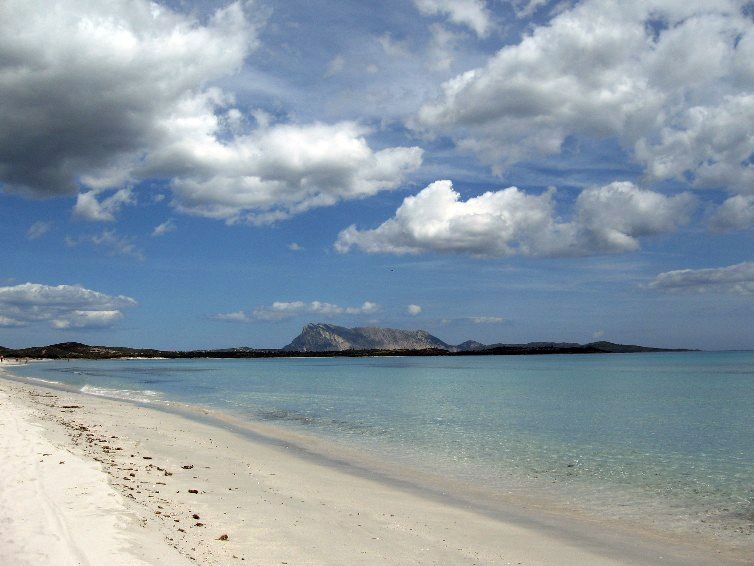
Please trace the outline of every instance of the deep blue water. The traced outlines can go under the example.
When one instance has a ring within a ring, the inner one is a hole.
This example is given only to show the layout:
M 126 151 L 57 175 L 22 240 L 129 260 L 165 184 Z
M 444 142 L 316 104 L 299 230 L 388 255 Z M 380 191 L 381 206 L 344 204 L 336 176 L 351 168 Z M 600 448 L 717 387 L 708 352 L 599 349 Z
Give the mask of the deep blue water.
M 270 421 L 281 426 L 306 431 L 395 462 L 501 492 L 550 491 L 586 507 L 603 508 L 609 516 L 650 516 L 672 527 L 684 528 L 704 520 L 724 529 L 750 528 L 754 512 L 754 352 L 680 353 L 502 357 L 311 359 L 48 362 L 19 367 L 15 373 L 34 378 L 60 382 L 90 393 L 135 398 L 153 402 L 176 401 L 211 407 L 244 419 Z

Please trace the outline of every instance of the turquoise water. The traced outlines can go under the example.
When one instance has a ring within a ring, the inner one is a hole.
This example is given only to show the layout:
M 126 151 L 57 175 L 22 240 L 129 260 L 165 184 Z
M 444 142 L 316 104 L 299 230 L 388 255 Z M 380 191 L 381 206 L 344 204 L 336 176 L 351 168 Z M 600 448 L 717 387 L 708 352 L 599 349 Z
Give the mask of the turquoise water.
M 535 492 L 559 498 L 566 505 L 598 510 L 607 516 L 647 521 L 677 530 L 713 529 L 718 533 L 749 536 L 754 518 L 754 352 L 706 352 L 575 356 L 358 358 L 354 359 L 170 360 L 47 362 L 17 367 L 16 374 L 61 383 L 95 394 L 157 402 L 174 401 L 211 407 L 243 419 L 266 422 L 316 435 L 420 471 L 430 472 L 494 492 L 520 494 Z

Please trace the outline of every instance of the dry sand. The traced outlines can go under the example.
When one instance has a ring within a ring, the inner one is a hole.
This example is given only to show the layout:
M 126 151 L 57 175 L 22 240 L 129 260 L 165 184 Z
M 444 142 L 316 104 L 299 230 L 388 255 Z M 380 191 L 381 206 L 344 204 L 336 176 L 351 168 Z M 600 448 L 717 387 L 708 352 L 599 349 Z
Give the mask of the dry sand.
M 91 459 L 71 452 L 66 442 L 55 442 L 48 439 L 28 407 L 11 399 L 7 391 L 0 391 L 0 564 L 16 565 L 63 564 L 98 564 L 127 565 L 154 564 L 158 561 L 169 564 L 185 564 L 190 562 L 176 553 L 166 553 L 164 543 L 160 534 L 143 529 L 139 514 L 129 510 L 119 492 L 110 485 L 101 465 Z M 39 392 L 37 396 L 47 402 L 52 401 L 51 393 Z
M 410 481 L 391 481 L 312 450 L 302 450 L 296 438 L 265 439 L 269 429 L 239 429 L 216 422 L 207 423 L 147 406 L 0 379 L 0 564 L 177 564 L 195 562 L 202 564 L 464 564 L 563 565 L 748 563 L 746 557 L 707 547 L 658 539 L 580 518 L 570 518 L 540 509 L 482 509 L 450 496 L 414 488 Z

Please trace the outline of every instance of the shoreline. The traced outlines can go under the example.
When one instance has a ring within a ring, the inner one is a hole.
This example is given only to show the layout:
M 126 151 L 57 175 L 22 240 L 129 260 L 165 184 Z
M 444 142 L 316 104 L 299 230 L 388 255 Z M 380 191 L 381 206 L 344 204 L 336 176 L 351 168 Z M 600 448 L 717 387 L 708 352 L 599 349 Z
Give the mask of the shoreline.
M 11 400 L 36 411 L 47 432 L 80 457 L 98 460 L 112 487 L 123 495 L 133 513 L 142 515 L 151 530 L 162 534 L 166 550 L 207 563 L 225 563 L 243 559 L 262 564 L 286 562 L 307 564 L 399 562 L 404 563 L 497 563 L 552 564 L 568 562 L 590 564 L 662 564 L 745 563 L 745 556 L 724 549 L 685 544 L 526 504 L 494 501 L 485 508 L 451 492 L 431 489 L 405 478 L 397 478 L 330 453 L 321 446 L 307 446 L 302 438 L 269 425 L 241 423 L 200 407 L 174 409 L 90 395 L 17 378 L 0 371 L 0 390 L 10 394 Z M 122 446 L 85 441 L 81 427 L 111 432 Z M 55 403 L 39 404 L 29 393 L 55 392 Z M 199 500 L 206 509 L 200 514 L 191 509 Z M 189 524 L 194 513 L 201 515 L 200 526 Z M 133 487 L 135 481 L 145 481 L 143 491 Z M 225 485 L 234 498 L 222 497 Z M 264 519 L 249 510 L 262 508 Z M 199 494 L 187 494 L 193 482 Z M 229 541 L 215 541 L 223 534 L 228 534 Z M 224 465 L 219 469 L 212 465 L 220 459 Z M 190 470 L 212 470 L 193 475 Z M 181 465 L 195 466 L 185 472 Z M 61 405 L 79 405 L 67 410 Z

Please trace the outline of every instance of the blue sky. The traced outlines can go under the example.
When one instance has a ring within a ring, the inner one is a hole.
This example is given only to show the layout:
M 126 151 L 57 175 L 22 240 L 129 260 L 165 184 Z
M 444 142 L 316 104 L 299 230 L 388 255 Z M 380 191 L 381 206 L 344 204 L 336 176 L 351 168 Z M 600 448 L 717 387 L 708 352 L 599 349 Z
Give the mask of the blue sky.
M 608 1 L 406 0 L 374 4 L 363 2 L 146 2 L 65 0 L 51 9 L 43 2 L 12 0 L 0 7 L 0 228 L 4 251 L 0 273 L 0 345 L 19 346 L 65 341 L 170 348 L 284 345 L 309 321 L 426 329 L 449 342 L 589 341 L 599 339 L 672 347 L 751 348 L 754 344 L 754 159 L 754 22 L 746 2 L 645 0 L 628 4 Z

